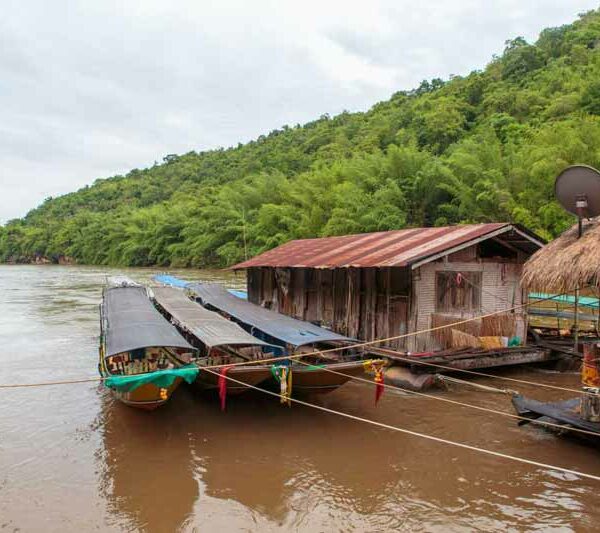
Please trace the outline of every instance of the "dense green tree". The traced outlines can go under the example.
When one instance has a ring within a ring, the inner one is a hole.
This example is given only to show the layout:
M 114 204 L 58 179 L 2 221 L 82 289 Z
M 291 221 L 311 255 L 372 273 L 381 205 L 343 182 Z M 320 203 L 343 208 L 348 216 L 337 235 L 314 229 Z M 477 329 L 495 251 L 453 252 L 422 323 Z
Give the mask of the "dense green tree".
M 495 221 L 520 222 L 550 239 L 573 222 L 553 199 L 553 179 L 566 165 L 581 163 L 600 166 L 600 9 L 583 14 L 572 24 L 544 30 L 535 44 L 518 37 L 507 42 L 503 55 L 494 58 L 485 69 L 447 80 L 425 80 L 413 91 L 400 91 L 364 112 L 322 116 L 306 125 L 284 126 L 245 144 L 226 149 L 168 155 L 148 169 L 132 169 L 127 175 L 98 180 L 76 192 L 46 200 L 23 218 L 0 225 L 0 261 L 59 260 L 63 255 L 88 264 L 203 266 L 226 266 L 292 239 L 418 226 Z
M 529 44 L 521 37 L 517 38 L 506 42 L 506 47 L 503 58 L 503 65 L 502 72 L 503 78 L 518 81 L 524 81 L 527 74 L 544 66 L 544 57 L 542 51 L 537 46 Z

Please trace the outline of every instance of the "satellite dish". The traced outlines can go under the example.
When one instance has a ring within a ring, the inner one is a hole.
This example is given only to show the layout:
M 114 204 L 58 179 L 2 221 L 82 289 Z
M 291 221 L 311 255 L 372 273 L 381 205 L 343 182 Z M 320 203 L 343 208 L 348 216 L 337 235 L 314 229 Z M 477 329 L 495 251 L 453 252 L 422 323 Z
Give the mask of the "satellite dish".
M 592 167 L 584 165 L 576 165 L 565 168 L 557 177 L 555 183 L 555 197 L 565 210 L 577 216 L 578 220 L 578 240 L 583 234 L 583 219 L 600 216 L 600 172 Z M 579 316 L 578 312 L 579 286 L 575 290 L 575 300 L 574 349 L 575 353 L 579 352 Z
M 595 217 L 600 215 L 600 172 L 592 167 L 584 165 L 575 165 L 567 168 L 558 175 L 555 182 L 555 197 L 565 210 L 579 217 L 578 219 Z

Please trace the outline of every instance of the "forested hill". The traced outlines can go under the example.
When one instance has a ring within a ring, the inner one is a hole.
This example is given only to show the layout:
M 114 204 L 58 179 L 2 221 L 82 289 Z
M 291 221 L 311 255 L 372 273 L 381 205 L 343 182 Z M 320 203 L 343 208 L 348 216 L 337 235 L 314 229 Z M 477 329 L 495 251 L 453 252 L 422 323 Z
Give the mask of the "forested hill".
M 423 82 L 416 90 L 399 92 L 364 113 L 343 113 L 334 117 L 325 116 L 302 126 L 286 127 L 234 148 L 167 156 L 161 165 L 102 180 L 73 193 L 48 200 L 22 218 L 0 227 L 0 261 L 26 261 L 45 256 L 53 261 L 66 256 L 80 263 L 130 265 L 225 266 L 294 238 L 362 232 L 415 226 L 494 221 L 517 221 L 548 238 L 556 235 L 572 222 L 553 200 L 553 179 L 567 164 L 586 163 L 600 168 L 600 9 L 581 16 L 574 24 L 544 30 L 535 45 L 518 38 L 507 42 L 503 56 L 494 58 L 484 70 L 442 81 Z

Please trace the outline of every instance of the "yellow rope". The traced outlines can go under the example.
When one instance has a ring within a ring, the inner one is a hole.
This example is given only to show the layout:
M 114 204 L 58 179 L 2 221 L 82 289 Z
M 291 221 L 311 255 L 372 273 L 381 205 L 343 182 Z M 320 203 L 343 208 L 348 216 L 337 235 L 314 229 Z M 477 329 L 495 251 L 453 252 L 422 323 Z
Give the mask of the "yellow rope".
M 39 387 L 44 386 L 71 384 L 102 381 L 106 378 L 100 377 L 96 377 L 94 378 L 90 378 L 71 380 L 58 381 L 46 382 L 41 382 L 25 384 L 0 384 L 0 388 L 4 389 L 13 388 Z
M 388 342 L 393 340 L 397 340 L 452 327 L 496 315 L 501 314 L 532 305 L 539 302 L 554 298 L 550 298 L 545 298 L 530 302 L 524 303 L 510 308 L 479 316 L 461 320 L 453 323 L 408 333 L 396 336 L 342 346 L 324 350 L 318 350 L 308 353 L 299 353 L 267 359 L 261 359 L 253 361 L 246 361 L 224 365 L 217 365 L 201 367 L 205 369 L 218 369 L 224 366 L 242 366 L 280 361 L 283 359 L 294 359 L 308 356 L 321 355 L 328 353 L 357 348 Z M 461 370 L 452 368 L 453 372 Z M 413 362 L 413 358 L 408 361 Z M 388 351 L 394 352 L 393 350 Z
M 319 350 L 309 353 L 300 353 L 266 359 L 218 365 L 205 366 L 199 367 L 205 370 L 220 369 L 226 366 L 231 367 L 254 365 L 281 361 L 285 359 L 295 359 L 308 356 L 321 355 L 328 353 L 344 350 L 363 347 L 406 338 L 455 326 L 516 310 L 537 303 L 555 298 L 557 295 L 550 297 L 528 302 L 510 308 L 444 325 L 391 337 L 323 350 Z M 575 392 L 579 394 L 589 394 L 584 391 L 537 383 L 463 370 L 432 363 L 428 363 L 414 359 L 403 359 L 410 363 L 423 364 L 449 370 L 469 373 L 482 376 L 495 378 L 566 391 Z M 0 384 L 0 389 L 54 385 L 77 383 L 88 381 L 101 381 L 105 378 L 78 380 L 64 381 L 23 384 Z M 392 350 L 388 350 L 397 355 L 403 353 Z M 402 360 L 401 356 L 395 355 L 396 358 Z
M 488 455 L 547 469 L 554 470 L 600 482 L 600 476 L 595 475 L 539 462 L 483 448 L 430 435 L 383 423 L 349 414 L 344 412 L 338 411 L 297 399 L 291 398 L 292 402 L 302 405 L 357 421 L 366 423 L 386 429 L 422 438 L 429 440 Z M 226 375 L 225 378 L 233 382 L 275 397 L 281 398 L 280 394 L 250 385 Z M 209 372 L 217 375 L 219 374 L 210 370 Z
M 541 421 L 510 413 L 458 401 L 408 389 L 390 384 L 385 383 L 384 387 L 427 398 L 477 410 L 496 414 L 515 419 L 522 420 L 535 424 L 552 427 L 563 430 L 566 428 L 559 424 Z M 353 376 L 337 371 L 325 367 L 321 369 L 334 374 L 348 377 L 352 379 L 372 385 L 377 385 L 373 381 L 357 376 Z M 569 431 L 575 431 L 599 437 L 600 433 L 581 429 L 569 427 Z M 506 394 L 514 394 L 514 391 L 502 390 L 500 391 Z M 297 361 L 298 363 L 309 366 L 308 364 L 301 361 Z

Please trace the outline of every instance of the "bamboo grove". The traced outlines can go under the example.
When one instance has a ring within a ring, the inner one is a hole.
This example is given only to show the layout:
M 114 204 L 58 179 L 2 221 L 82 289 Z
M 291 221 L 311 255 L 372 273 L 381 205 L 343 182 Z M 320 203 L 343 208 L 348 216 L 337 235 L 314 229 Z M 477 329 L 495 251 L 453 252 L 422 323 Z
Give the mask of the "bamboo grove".
M 553 200 L 553 179 L 567 164 L 582 163 L 600 167 L 600 10 L 583 13 L 573 24 L 544 30 L 534 45 L 521 38 L 508 41 L 501 57 L 494 57 L 484 70 L 440 80 L 425 81 L 414 91 L 401 91 L 363 113 L 345 112 L 333 117 L 325 115 L 311 123 L 278 129 L 249 143 L 230 148 L 168 156 L 150 168 L 97 181 L 79 191 L 48 200 L 21 219 L 12 220 L 0 228 L 0 261 L 22 262 L 68 258 L 78 263 L 141 266 L 153 265 L 191 267 L 225 266 L 291 239 L 403 228 L 473 222 L 508 221 L 521 223 L 550 239 L 572 223 Z

